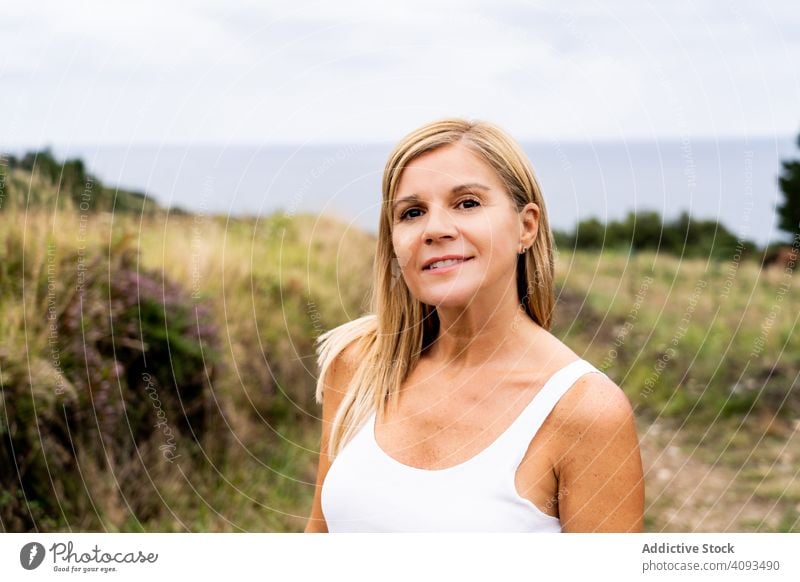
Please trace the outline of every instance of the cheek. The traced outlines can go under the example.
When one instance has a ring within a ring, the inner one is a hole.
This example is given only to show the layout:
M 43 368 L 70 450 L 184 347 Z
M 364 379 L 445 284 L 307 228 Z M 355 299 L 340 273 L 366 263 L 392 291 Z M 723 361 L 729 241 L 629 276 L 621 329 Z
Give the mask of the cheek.
M 510 237 L 509 233 L 513 232 L 507 224 L 497 225 L 489 225 L 483 224 L 479 231 L 476 230 L 476 243 L 484 254 L 493 260 L 500 258 L 506 255 L 510 248 Z
M 480 240 L 476 242 L 476 247 L 484 270 L 495 272 L 504 272 L 511 266 L 516 264 L 516 247 L 513 238 L 508 235 L 510 231 L 506 230 L 505 232 L 495 230 L 484 233 Z
M 394 253 L 401 268 L 405 269 L 413 257 L 413 248 L 411 247 L 409 237 L 404 237 L 401 235 L 393 235 L 393 243 Z

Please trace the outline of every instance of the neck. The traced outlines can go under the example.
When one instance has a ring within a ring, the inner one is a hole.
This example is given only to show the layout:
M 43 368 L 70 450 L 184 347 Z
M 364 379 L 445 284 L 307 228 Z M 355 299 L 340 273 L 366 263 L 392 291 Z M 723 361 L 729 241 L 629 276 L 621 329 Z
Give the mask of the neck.
M 532 337 L 540 328 L 525 312 L 518 300 L 516 288 L 512 286 L 503 295 L 499 303 L 496 298 L 487 299 L 475 298 L 468 306 L 450 307 L 436 307 L 440 323 L 438 335 L 427 351 L 426 358 L 437 367 L 465 369 L 479 367 L 511 358 L 517 359 L 531 347 Z

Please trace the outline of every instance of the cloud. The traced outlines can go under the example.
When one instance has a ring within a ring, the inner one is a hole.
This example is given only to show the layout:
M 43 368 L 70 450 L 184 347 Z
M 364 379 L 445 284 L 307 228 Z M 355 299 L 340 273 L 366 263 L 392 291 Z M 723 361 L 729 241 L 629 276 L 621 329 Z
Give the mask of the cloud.
M 418 123 L 449 113 L 505 123 L 520 139 L 630 139 L 654 136 L 791 133 L 797 128 L 796 104 L 800 95 L 798 17 L 789 1 L 762 4 L 690 2 L 648 4 L 634 1 L 605 2 L 565 9 L 563 4 L 538 2 L 410 2 L 198 2 L 74 3 L 30 2 L 9 5 L 0 26 L 0 107 L 8 114 L 3 138 L 9 145 L 48 142 L 107 143 L 211 141 L 253 142 L 286 141 L 392 140 Z

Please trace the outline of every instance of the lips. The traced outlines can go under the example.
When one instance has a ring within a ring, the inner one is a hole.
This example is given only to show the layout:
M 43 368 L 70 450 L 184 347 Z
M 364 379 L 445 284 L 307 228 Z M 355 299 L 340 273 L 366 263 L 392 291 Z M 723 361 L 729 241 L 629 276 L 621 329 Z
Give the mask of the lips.
M 424 268 L 423 266 L 423 271 L 433 271 L 446 270 L 460 265 L 473 259 L 475 257 L 448 257 L 446 258 L 441 258 L 430 261 Z M 448 264 L 440 266 L 434 268 L 433 265 L 447 260 Z M 458 262 L 451 262 L 456 261 Z

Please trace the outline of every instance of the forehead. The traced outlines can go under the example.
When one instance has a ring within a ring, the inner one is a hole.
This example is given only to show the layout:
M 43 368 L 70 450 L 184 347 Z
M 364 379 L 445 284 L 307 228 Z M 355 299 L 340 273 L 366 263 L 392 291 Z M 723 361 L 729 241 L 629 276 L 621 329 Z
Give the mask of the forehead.
M 397 190 L 398 194 L 412 191 L 416 193 L 448 187 L 457 183 L 470 182 L 482 183 L 493 188 L 502 188 L 502 182 L 493 168 L 476 154 L 466 147 L 460 144 L 454 144 L 441 147 L 431 152 L 426 153 L 407 164 L 401 175 Z

